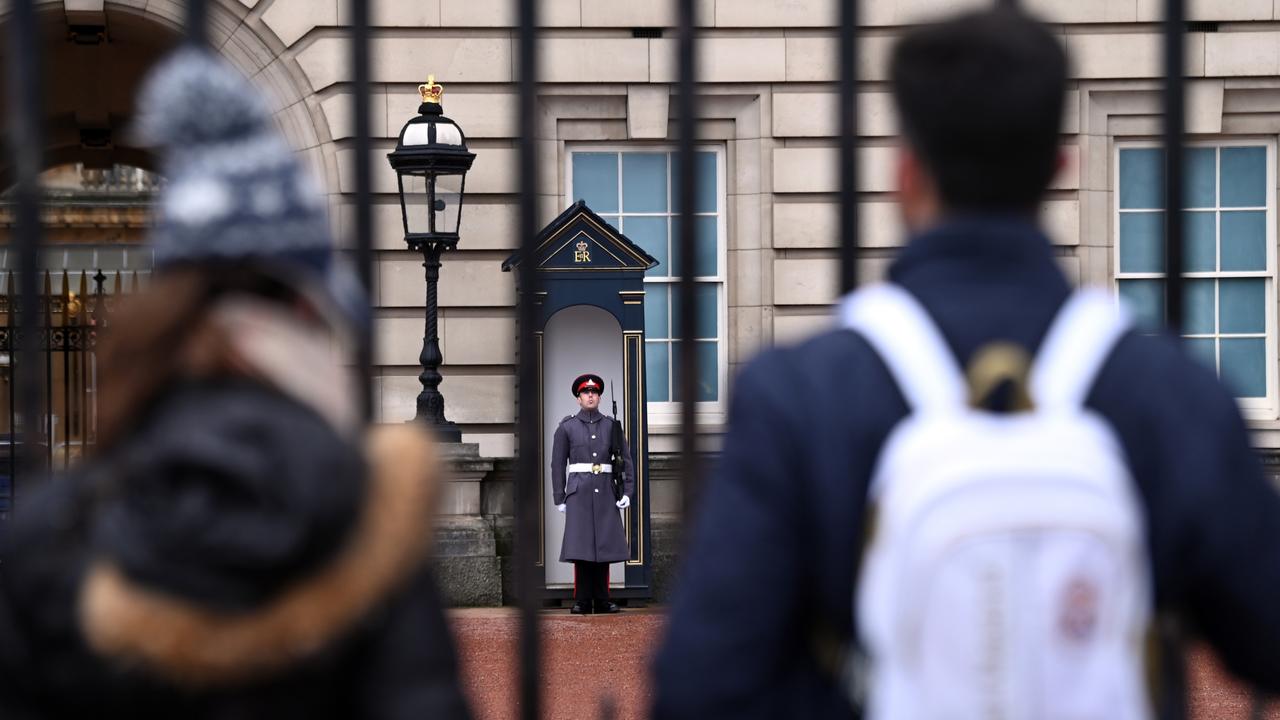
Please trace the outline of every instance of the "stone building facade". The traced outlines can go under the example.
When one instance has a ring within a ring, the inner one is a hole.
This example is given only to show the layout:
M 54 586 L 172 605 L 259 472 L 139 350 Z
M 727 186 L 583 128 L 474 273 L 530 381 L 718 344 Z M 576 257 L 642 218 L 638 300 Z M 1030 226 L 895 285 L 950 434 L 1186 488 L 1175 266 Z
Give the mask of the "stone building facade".
M 469 175 L 459 248 L 445 257 L 439 297 L 446 413 L 482 457 L 467 462 L 450 504 L 458 557 L 466 557 L 474 603 L 494 601 L 495 568 L 508 536 L 515 411 L 515 281 L 500 265 L 517 245 L 514 3 L 510 0 L 376 0 L 372 52 L 375 220 L 376 414 L 383 422 L 403 422 L 414 413 L 424 300 L 421 260 L 404 247 L 393 173 L 383 158 L 418 103 L 416 87 L 431 74 L 446 87 L 444 111 L 464 129 L 477 158 Z M 706 269 L 698 272 L 716 311 L 707 317 L 698 428 L 709 452 L 717 447 L 735 370 L 763 346 L 796 339 L 823 327 L 837 291 L 836 45 L 837 0 L 698 0 L 700 70 L 699 137 L 704 156 Z M 1189 170 L 1200 194 L 1188 204 L 1196 274 L 1188 307 L 1193 347 L 1236 388 L 1260 449 L 1280 449 L 1280 360 L 1277 356 L 1277 138 L 1280 134 L 1280 0 L 1191 0 L 1187 44 Z M 1158 163 L 1161 3 L 1156 0 L 1024 0 L 1023 4 L 1051 24 L 1072 58 L 1063 133 L 1066 163 L 1043 206 L 1043 219 L 1066 272 L 1076 281 L 1113 288 L 1151 318 L 1160 313 L 1150 289 L 1162 266 L 1154 244 L 1162 221 L 1153 169 Z M 539 104 L 540 214 L 546 223 L 580 196 L 648 249 L 666 248 L 669 183 L 664 174 L 674 142 L 674 3 L 663 0 L 545 0 L 540 4 L 542 85 Z M 273 95 L 288 139 L 328 183 L 334 224 L 345 229 L 353 222 L 351 78 L 345 0 L 210 0 L 214 46 Z M 48 0 L 40 4 L 54 40 L 79 27 L 103 26 L 105 44 L 65 44 L 53 62 L 50 154 L 60 162 L 147 164 L 120 139 L 111 149 L 89 149 L 74 130 L 102 127 L 121 132 L 138 72 L 175 38 L 184 6 L 177 0 Z M 860 134 L 862 278 L 879 277 L 903 239 L 891 197 L 897 128 L 886 82 L 887 51 L 904 28 L 943 13 L 983 4 L 972 0 L 868 0 L 862 3 Z M 649 396 L 655 537 L 675 526 L 679 495 L 668 458 L 678 447 L 678 426 L 669 392 Z M 664 320 L 656 311 L 648 334 L 653 358 L 669 351 Z M 671 274 L 661 269 L 649 279 L 658 296 Z

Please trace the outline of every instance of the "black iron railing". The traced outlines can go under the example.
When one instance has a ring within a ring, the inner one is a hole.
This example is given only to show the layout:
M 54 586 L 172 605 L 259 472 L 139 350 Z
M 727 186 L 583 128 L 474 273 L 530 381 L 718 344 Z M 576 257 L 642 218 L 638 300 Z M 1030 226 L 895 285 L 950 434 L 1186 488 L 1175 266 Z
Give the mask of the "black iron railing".
M 680 273 L 677 289 L 681 305 L 679 317 L 675 318 L 680 344 L 677 360 L 681 374 L 679 391 L 682 434 L 680 446 L 682 496 L 684 517 L 690 517 L 696 505 L 699 480 L 695 407 L 697 372 L 696 320 L 699 311 L 694 277 L 696 232 L 694 203 L 698 171 L 695 154 L 698 118 L 696 48 L 695 0 L 676 0 L 677 20 L 677 77 L 678 151 L 676 161 L 676 173 L 679 178 L 679 195 L 675 197 L 677 214 L 675 237 L 679 247 L 672 250 L 680 260 Z
M 1165 173 L 1165 246 L 1166 268 L 1165 296 L 1166 320 L 1172 335 L 1178 336 L 1183 326 L 1183 273 L 1185 269 L 1183 259 L 1183 156 L 1185 105 L 1184 95 L 1185 21 L 1184 0 L 1166 0 L 1164 27 L 1164 61 L 1165 79 L 1163 116 L 1164 120 L 1163 133 Z
M 543 588 L 539 570 L 539 515 L 543 501 L 539 465 L 541 437 L 538 386 L 541 382 L 535 334 L 539 280 L 535 262 L 521 262 L 518 269 L 518 347 L 517 396 L 518 442 L 515 484 L 516 520 L 516 575 L 520 625 L 517 713 L 511 714 L 526 720 L 536 720 L 541 717 L 540 658 L 540 640 L 537 615 Z M 537 0 L 515 0 L 519 27 L 516 52 L 518 96 L 517 124 L 520 140 L 518 151 L 519 208 L 517 229 L 523 258 L 534 258 L 539 228 L 537 213 L 537 160 L 538 30 Z
M 139 273 L 114 273 L 111 277 L 101 271 L 58 274 L 42 273 L 34 307 L 37 322 L 34 326 L 23 323 L 19 329 L 17 320 L 24 315 L 29 298 L 11 272 L 0 276 L 0 515 L 10 512 L 14 499 L 14 481 L 34 464 L 50 468 L 63 468 L 75 462 L 96 443 L 98 382 L 96 355 L 98 332 L 109 325 L 109 317 L 116 297 L 139 286 Z M 43 415 L 30 415 L 23 405 L 19 378 L 28 377 L 34 370 L 42 379 L 36 389 Z M 36 347 L 37 368 L 22 367 L 29 357 L 18 351 L 29 344 Z

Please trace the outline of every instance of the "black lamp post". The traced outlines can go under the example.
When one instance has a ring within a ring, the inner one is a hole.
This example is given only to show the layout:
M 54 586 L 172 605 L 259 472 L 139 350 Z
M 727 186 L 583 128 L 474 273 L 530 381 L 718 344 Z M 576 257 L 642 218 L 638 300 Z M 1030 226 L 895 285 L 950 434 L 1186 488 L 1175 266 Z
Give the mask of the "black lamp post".
M 430 76 L 427 84 L 418 86 L 423 101 L 418 109 L 419 115 L 409 120 L 401 130 L 395 150 L 388 154 L 388 160 L 397 173 L 406 244 L 423 255 L 427 289 L 424 344 L 419 359 L 423 369 L 419 377 L 423 389 L 418 396 L 415 420 L 433 426 L 446 442 L 461 442 L 461 432 L 455 424 L 445 419 L 443 397 L 438 388 L 442 378 L 438 369 L 443 359 L 439 344 L 437 324 L 437 289 L 442 253 L 458 245 L 465 176 L 476 156 L 466 148 L 465 137 L 456 123 L 443 115 L 441 103 L 443 88 Z

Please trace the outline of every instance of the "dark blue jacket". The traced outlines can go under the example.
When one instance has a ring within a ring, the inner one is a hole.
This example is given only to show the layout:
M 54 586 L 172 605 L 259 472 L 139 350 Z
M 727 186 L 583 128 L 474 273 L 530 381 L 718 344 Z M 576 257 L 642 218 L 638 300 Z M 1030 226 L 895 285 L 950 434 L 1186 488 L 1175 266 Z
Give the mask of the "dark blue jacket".
M 838 638 L 851 635 L 855 568 L 862 543 L 866 490 L 881 444 L 909 409 L 885 366 L 858 334 L 835 328 L 797 346 L 767 350 L 745 367 L 736 382 L 721 463 L 703 492 L 661 649 L 655 661 L 657 718 L 849 718 L 850 707 L 815 662 L 810 639 L 815 624 L 828 623 Z M 1268 689 L 1280 691 L 1280 496 L 1265 481 L 1235 403 L 1211 371 L 1188 359 L 1171 338 L 1129 334 L 1121 340 L 1089 394 L 1088 405 L 1111 423 L 1125 449 L 1145 506 L 1158 609 L 1178 611 L 1216 648 L 1233 672 Z M 891 268 L 889 276 L 923 303 L 963 364 L 980 345 L 1001 338 L 1035 349 L 1070 290 L 1047 239 L 1031 224 L 1004 218 L 964 218 L 914 238 Z

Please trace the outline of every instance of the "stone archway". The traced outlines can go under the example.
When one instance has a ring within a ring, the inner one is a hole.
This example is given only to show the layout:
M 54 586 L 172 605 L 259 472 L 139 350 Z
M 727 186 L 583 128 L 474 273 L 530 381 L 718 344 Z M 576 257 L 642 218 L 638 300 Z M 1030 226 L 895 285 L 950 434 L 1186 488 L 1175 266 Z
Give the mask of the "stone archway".
M 43 48 L 45 107 L 43 117 L 46 168 L 77 162 L 96 169 L 119 164 L 151 169 L 153 159 L 129 138 L 128 127 L 138 86 L 150 66 L 181 39 L 181 21 L 185 4 L 180 0 L 104 0 L 85 2 L 57 1 L 39 3 L 37 13 Z M 333 184 L 336 179 L 335 163 L 323 151 L 331 137 L 309 83 L 284 45 L 260 18 L 261 11 L 240 0 L 210 0 L 208 26 L 211 45 L 268 94 L 282 131 L 293 148 L 304 156 L 318 176 Z M 0 134 L 7 123 L 7 98 L 0 92 Z M 0 155 L 0 187 L 8 187 L 8 170 L 4 155 Z M 0 65 L 7 61 L 4 43 L 0 43 Z M 0 5 L 0 25 L 7 11 Z
M 43 138 L 44 188 L 41 292 L 50 311 L 42 322 L 69 337 L 79 337 L 105 317 L 109 303 L 87 299 L 100 293 L 129 292 L 149 275 L 151 254 L 142 246 L 149 221 L 156 178 L 145 172 L 155 170 L 155 158 L 130 136 L 136 95 L 149 69 L 182 39 L 183 0 L 47 0 L 37 3 L 37 25 L 43 56 L 41 129 Z M 336 165 L 325 158 L 330 133 L 310 86 L 286 48 L 250 6 L 258 3 L 238 0 L 209 0 L 208 27 L 211 45 L 266 93 L 285 137 L 319 176 L 333 184 Z M 50 359 L 42 425 L 54 465 L 71 462 L 96 441 L 96 377 L 88 344 L 55 348 L 52 342 L 42 350 Z M 13 210 L 0 198 L 0 328 L 10 324 L 12 275 L 17 260 L 9 244 Z M 0 438 L 15 431 L 9 354 L 0 346 Z M 9 118 L 5 72 L 0 72 L 0 138 L 5 134 Z M 11 185 L 8 153 L 0 151 L 0 192 Z M 8 61 L 8 43 L 0 42 L 0 71 Z M 7 2 L 0 0 L 0 32 L 7 17 Z M 7 479 L 0 477 L 0 507 L 2 511 Z

